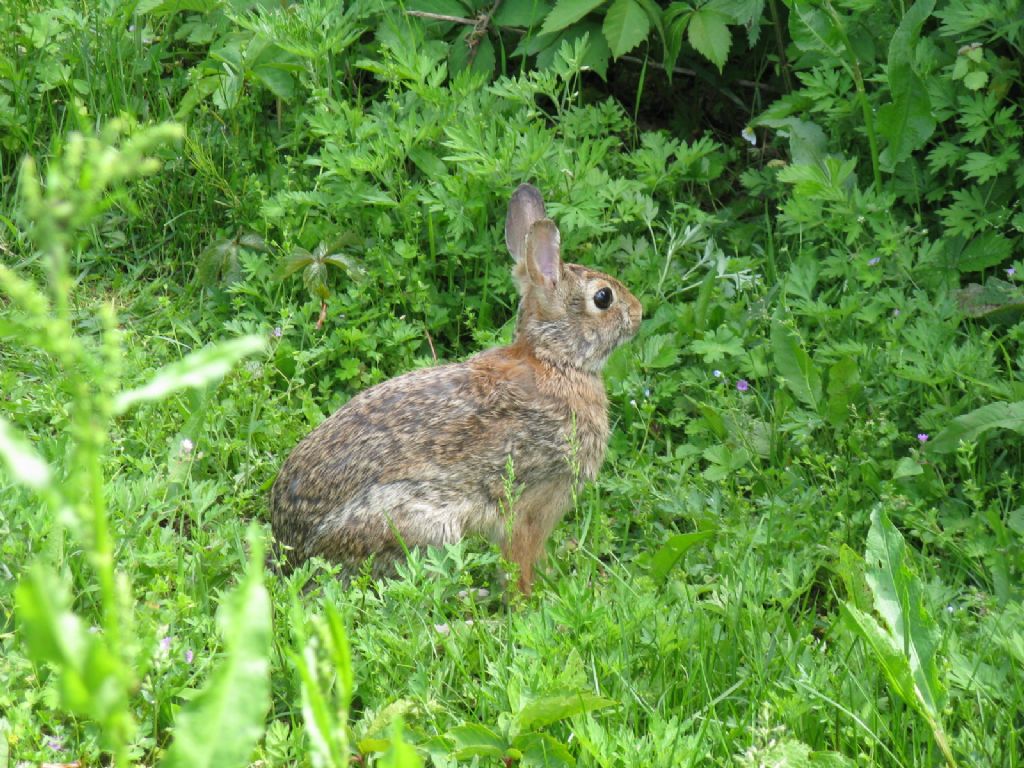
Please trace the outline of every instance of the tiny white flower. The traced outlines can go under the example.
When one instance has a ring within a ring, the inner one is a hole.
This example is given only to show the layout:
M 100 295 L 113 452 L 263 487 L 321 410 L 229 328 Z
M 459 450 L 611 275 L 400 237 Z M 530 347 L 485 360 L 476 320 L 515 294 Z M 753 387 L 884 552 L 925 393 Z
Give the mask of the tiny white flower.
M 191 453 L 194 447 L 194 443 L 188 438 L 183 438 L 180 443 L 180 449 L 183 454 L 187 455 Z
M 484 588 L 477 589 L 477 596 L 482 599 L 488 597 L 490 593 L 488 589 Z
M 741 136 L 745 141 L 749 142 L 752 146 L 756 146 L 757 142 L 757 138 L 755 132 L 750 126 L 746 126 L 741 132 Z
M 722 371 L 718 370 L 719 369 L 715 369 L 712 371 L 712 375 L 716 378 L 720 378 L 722 375 Z
M 446 623 L 441 624 L 435 624 L 434 628 L 437 633 L 447 637 L 450 633 L 450 626 Z

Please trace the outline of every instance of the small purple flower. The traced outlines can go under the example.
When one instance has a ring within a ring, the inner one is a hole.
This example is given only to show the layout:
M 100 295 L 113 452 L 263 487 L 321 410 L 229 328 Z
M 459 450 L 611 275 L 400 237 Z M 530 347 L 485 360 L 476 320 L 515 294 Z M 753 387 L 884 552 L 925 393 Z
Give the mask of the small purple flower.
M 281 338 L 283 334 L 282 328 L 280 326 L 273 328 L 272 335 L 275 338 Z
M 712 370 L 712 375 L 716 378 L 720 378 L 722 375 L 722 371 L 717 369 Z
M 895 307 L 892 311 L 892 316 L 894 317 L 898 317 L 901 313 L 899 309 Z
M 51 750 L 56 752 L 60 752 L 64 751 L 64 748 L 60 741 L 55 738 L 50 738 L 46 743 L 47 747 Z
M 874 266 L 880 263 L 880 257 L 873 257 L 867 262 L 869 266 Z
M 192 664 L 194 658 L 194 654 L 192 649 L 187 649 L 184 655 L 184 659 L 187 664 Z
M 1011 277 L 1015 275 L 1015 270 L 1014 266 L 1009 268 L 1005 269 L 1005 272 L 1008 277 Z
M 744 392 L 748 391 L 749 387 L 749 383 L 746 379 L 741 379 L 736 382 L 736 389 L 740 392 Z
M 929 435 L 926 433 L 918 433 L 917 438 L 919 442 L 924 443 L 929 440 Z
M 161 650 L 165 652 L 169 650 L 172 644 L 172 637 L 168 636 L 162 638 L 160 642 L 160 646 Z

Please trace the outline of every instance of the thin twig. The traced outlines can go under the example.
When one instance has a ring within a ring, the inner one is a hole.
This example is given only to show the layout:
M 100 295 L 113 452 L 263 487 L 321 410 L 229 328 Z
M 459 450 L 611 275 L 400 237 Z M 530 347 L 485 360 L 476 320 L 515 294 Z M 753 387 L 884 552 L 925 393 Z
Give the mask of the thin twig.
M 423 11 L 405 10 L 406 15 L 414 16 L 424 18 L 431 20 L 445 21 L 467 25 L 474 25 L 478 22 L 474 19 L 469 19 L 461 17 L 438 14 Z
M 434 363 L 436 364 L 438 360 L 437 356 L 429 329 L 424 326 L 424 331 L 429 345 Z

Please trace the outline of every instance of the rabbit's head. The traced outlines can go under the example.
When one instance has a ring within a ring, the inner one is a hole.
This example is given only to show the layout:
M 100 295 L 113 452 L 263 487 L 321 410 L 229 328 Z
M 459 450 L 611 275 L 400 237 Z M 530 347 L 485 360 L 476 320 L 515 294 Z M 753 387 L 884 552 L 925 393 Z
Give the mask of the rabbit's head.
M 505 230 L 506 244 L 515 261 L 514 273 L 521 295 L 515 339 L 527 344 L 539 360 L 561 367 L 567 366 L 594 373 L 600 371 L 612 351 L 638 331 L 642 315 L 641 304 L 622 283 L 606 274 L 561 260 L 559 231 L 553 221 L 547 218 L 542 197 L 536 188 L 523 183 L 513 194 L 510 201 Z

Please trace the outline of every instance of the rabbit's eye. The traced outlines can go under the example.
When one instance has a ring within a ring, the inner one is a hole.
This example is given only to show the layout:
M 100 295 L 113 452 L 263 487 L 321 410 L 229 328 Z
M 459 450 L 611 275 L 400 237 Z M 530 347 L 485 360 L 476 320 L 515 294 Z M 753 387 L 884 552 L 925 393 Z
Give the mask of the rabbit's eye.
M 593 300 L 596 307 L 602 310 L 608 309 L 611 305 L 614 298 L 612 290 L 608 286 L 597 291 L 594 295 Z

